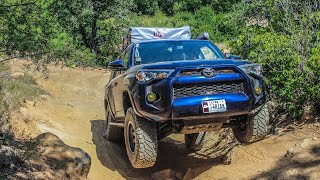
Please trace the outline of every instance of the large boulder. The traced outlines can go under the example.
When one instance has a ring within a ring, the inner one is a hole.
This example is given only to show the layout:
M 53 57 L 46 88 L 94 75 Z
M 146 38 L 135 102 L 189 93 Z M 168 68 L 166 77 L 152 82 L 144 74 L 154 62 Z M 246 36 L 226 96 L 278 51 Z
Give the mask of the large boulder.
M 42 159 L 49 165 L 51 169 L 55 170 L 58 174 L 62 174 L 66 177 L 72 177 L 73 179 L 78 178 L 82 179 L 86 178 L 89 172 L 91 165 L 91 159 L 89 155 L 81 149 L 73 147 L 67 145 L 57 136 L 51 133 L 45 133 L 40 135 L 36 139 L 39 144 L 39 153 Z

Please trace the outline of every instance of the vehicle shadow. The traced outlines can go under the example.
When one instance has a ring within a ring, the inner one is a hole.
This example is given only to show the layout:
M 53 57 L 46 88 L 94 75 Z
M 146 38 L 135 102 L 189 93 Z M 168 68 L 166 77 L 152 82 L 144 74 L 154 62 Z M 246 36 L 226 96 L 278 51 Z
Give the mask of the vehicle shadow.
M 124 178 L 129 179 L 150 179 L 152 174 L 166 169 L 170 169 L 175 171 L 183 176 L 187 173 L 188 170 L 192 169 L 192 174 L 190 178 L 194 178 L 209 169 L 213 166 L 221 164 L 225 153 L 232 149 L 236 144 L 234 144 L 229 148 L 223 148 L 223 150 L 218 153 L 213 152 L 212 148 L 208 147 L 205 147 L 204 150 L 198 153 L 191 153 L 187 151 L 184 145 L 181 141 L 174 138 L 169 137 L 159 142 L 159 149 L 158 154 L 157 161 L 154 167 L 145 169 L 134 169 L 131 165 L 127 156 L 126 151 L 124 146 L 124 142 L 118 143 L 113 143 L 106 140 L 102 137 L 103 133 L 103 128 L 104 120 L 91 120 L 91 130 L 93 134 L 93 142 L 96 146 L 96 152 L 98 158 L 105 167 L 109 169 L 114 171 L 118 171 Z M 220 142 L 218 144 L 214 144 L 208 145 L 212 147 L 219 146 Z

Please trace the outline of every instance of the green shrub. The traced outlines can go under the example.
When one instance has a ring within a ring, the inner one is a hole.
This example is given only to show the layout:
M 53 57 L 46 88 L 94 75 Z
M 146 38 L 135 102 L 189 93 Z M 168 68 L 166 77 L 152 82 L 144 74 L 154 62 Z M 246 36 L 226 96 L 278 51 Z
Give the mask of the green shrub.
M 319 8 L 319 2 L 310 0 L 303 1 L 295 0 L 290 1 L 284 0 L 269 0 L 265 1 L 248 1 L 239 4 L 239 8 L 236 13 L 238 20 L 246 22 L 246 26 L 241 26 L 240 35 L 234 40 L 230 44 L 234 52 L 241 55 L 245 58 L 263 64 L 266 70 L 265 74 L 269 83 L 272 85 L 271 94 L 271 99 L 278 102 L 278 108 L 283 111 L 288 113 L 295 118 L 299 118 L 303 112 L 304 107 L 312 106 L 316 112 L 320 112 L 319 99 L 320 90 L 319 84 L 320 72 L 320 50 L 319 46 L 320 38 L 320 33 L 318 26 L 320 23 Z M 265 24 L 261 25 L 262 21 Z
M 53 52 L 48 55 L 49 56 L 48 61 L 56 61 L 63 60 L 66 64 L 66 65 L 71 67 L 80 66 L 92 66 L 96 63 L 95 60 L 96 57 L 95 54 L 91 53 L 89 49 L 83 46 L 79 45 L 66 33 L 60 33 L 54 38 L 49 41 L 47 49 L 51 52 Z
M 317 104 L 319 101 L 320 88 L 319 83 L 319 65 L 320 49 L 316 48 L 313 49 L 309 59 L 307 58 L 308 65 L 303 68 L 302 65 L 305 60 L 302 59 L 300 54 L 293 47 L 295 42 L 291 36 L 287 35 L 268 32 L 251 29 L 252 31 L 248 30 L 248 33 L 244 35 L 240 35 L 236 40 L 231 43 L 234 53 L 238 54 L 248 59 L 263 65 L 264 66 L 265 74 L 267 81 L 271 86 L 271 94 L 270 98 L 274 101 L 283 106 L 278 108 L 284 111 L 290 113 L 291 116 L 297 118 L 301 116 L 303 111 L 303 107 Z
M 208 32 L 212 41 L 217 42 L 222 42 L 232 38 L 237 35 L 240 31 L 238 27 L 239 22 L 233 21 L 232 14 L 215 14 L 212 8 L 208 7 L 202 7 L 193 13 L 189 12 L 178 12 L 172 16 L 166 16 L 162 11 L 157 11 L 154 16 L 134 16 L 131 21 L 130 26 L 135 26 L 158 27 L 173 27 L 190 26 L 192 33 L 194 39 L 199 35 L 204 32 Z

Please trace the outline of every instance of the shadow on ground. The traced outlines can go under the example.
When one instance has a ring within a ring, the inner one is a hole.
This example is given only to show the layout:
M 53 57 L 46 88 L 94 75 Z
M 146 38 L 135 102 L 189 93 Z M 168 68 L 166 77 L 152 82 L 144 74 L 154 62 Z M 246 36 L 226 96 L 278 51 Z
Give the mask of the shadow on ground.
M 181 142 L 174 140 L 170 138 L 167 138 L 159 142 L 159 149 L 157 161 L 155 166 L 151 168 L 143 169 L 134 169 L 131 165 L 127 157 L 125 148 L 124 147 L 124 142 L 117 144 L 107 141 L 102 137 L 103 133 L 103 128 L 104 120 L 91 120 L 91 130 L 93 134 L 93 142 L 96 146 L 97 155 L 102 164 L 107 168 L 114 171 L 118 171 L 124 178 L 129 179 L 150 179 L 152 174 L 166 169 L 171 169 L 183 175 L 187 172 L 189 168 L 195 168 L 201 167 L 202 171 L 192 175 L 192 179 L 196 177 L 213 166 L 221 164 L 223 156 L 212 156 L 213 153 L 210 151 L 203 151 L 202 153 L 192 154 L 189 153 Z
M 314 145 L 314 142 L 308 147 L 302 148 L 296 147 L 289 150 L 285 156 L 279 159 L 276 166 L 270 170 L 257 175 L 251 179 L 303 179 L 301 180 L 308 179 L 320 179 L 320 141 Z

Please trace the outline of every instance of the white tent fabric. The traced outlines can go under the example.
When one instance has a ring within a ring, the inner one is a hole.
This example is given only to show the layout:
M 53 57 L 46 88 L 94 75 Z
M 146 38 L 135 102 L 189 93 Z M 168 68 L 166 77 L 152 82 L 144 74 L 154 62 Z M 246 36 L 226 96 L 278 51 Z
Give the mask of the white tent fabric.
M 131 43 L 137 43 L 142 41 L 151 40 L 168 39 L 179 40 L 187 40 L 191 39 L 191 34 L 190 27 L 188 26 L 183 26 L 185 27 L 177 28 L 157 28 L 137 27 L 132 27 L 130 33 L 129 31 L 131 38 Z

